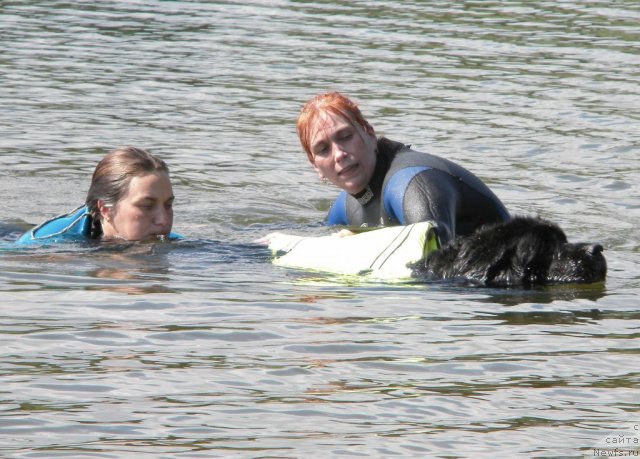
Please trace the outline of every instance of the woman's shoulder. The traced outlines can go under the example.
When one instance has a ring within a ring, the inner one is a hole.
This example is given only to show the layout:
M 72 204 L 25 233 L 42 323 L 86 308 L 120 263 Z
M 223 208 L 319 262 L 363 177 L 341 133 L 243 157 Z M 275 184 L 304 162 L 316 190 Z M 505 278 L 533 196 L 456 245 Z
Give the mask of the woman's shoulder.
M 82 205 L 66 213 L 57 216 L 43 222 L 22 235 L 15 243 L 20 244 L 45 243 L 78 240 L 85 240 L 89 238 L 91 226 L 91 217 L 86 205 Z

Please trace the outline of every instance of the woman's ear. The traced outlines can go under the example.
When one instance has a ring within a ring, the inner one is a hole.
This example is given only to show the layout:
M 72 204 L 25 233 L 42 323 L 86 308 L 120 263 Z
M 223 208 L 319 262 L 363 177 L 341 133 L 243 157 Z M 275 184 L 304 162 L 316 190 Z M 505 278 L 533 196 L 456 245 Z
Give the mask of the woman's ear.
M 98 200 L 97 203 L 97 208 L 99 212 L 101 219 L 101 220 L 105 221 L 110 222 L 112 218 L 112 209 L 113 209 L 111 205 L 107 205 L 103 200 Z

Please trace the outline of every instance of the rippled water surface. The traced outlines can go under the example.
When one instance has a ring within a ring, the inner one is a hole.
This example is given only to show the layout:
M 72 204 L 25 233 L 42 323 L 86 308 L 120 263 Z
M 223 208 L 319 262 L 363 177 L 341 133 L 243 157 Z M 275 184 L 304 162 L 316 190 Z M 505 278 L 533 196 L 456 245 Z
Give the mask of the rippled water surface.
M 25 228 L 82 203 L 96 162 L 111 148 L 128 143 L 149 149 L 170 163 L 177 200 L 174 230 L 189 237 L 180 243 L 110 247 L 55 247 L 0 253 L 0 458 L 59 458 L 596 457 L 601 447 L 638 447 L 640 372 L 640 153 L 640 5 L 634 1 L 488 1 L 484 2 L 366 1 L 119 1 L 79 2 L 11 0 L 0 2 L 0 238 L 6 246 Z M 605 284 L 525 290 L 476 289 L 442 285 L 350 284 L 271 266 L 267 252 L 249 242 L 271 231 L 323 234 L 320 224 L 337 190 L 319 182 L 296 141 L 294 121 L 301 104 L 315 93 L 337 88 L 356 99 L 378 133 L 460 162 L 488 182 L 512 213 L 538 214 L 560 223 L 571 239 L 603 243 L 610 271 Z

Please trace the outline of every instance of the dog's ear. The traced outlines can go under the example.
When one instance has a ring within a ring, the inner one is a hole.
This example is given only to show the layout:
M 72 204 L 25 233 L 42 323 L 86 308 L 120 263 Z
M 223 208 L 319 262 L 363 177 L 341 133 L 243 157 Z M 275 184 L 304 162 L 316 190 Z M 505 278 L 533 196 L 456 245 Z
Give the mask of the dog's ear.
M 517 244 L 514 262 L 514 269 L 520 277 L 524 285 L 540 284 L 545 283 L 548 277 L 549 268 L 555 255 L 566 241 L 566 236 L 558 227 L 554 226 L 541 225 L 533 229 L 522 238 Z

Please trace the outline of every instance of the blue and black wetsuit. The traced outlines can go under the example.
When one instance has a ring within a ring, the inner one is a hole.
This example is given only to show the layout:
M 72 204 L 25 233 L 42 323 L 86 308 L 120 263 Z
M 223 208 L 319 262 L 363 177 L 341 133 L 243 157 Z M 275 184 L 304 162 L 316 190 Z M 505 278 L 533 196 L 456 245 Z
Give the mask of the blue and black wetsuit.
M 493 192 L 479 179 L 469 171 L 450 161 L 434 155 L 418 152 L 403 144 L 381 137 L 378 141 L 376 168 L 368 187 L 357 195 L 351 195 L 343 191 L 333 204 L 329 212 L 327 223 L 331 225 L 366 226 L 377 226 L 404 225 L 429 220 L 437 223 L 440 242 L 444 243 L 459 235 L 467 235 L 483 224 L 508 220 L 509 214 L 505 207 Z

